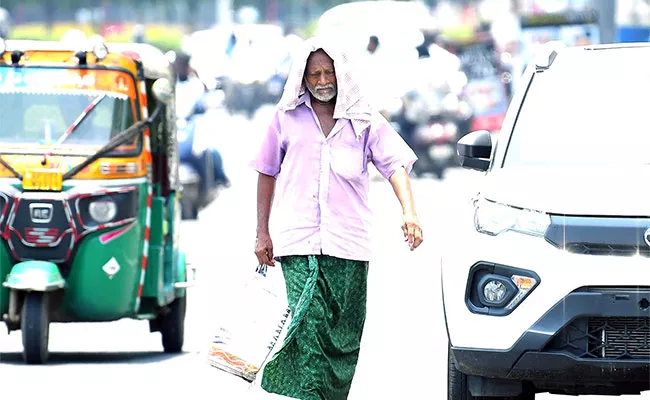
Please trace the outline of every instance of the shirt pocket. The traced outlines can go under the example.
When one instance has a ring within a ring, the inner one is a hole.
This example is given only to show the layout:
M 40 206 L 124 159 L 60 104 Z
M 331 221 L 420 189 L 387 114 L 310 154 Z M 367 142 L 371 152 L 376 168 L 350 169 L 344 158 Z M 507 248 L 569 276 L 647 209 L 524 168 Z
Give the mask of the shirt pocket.
M 362 179 L 365 171 L 366 157 L 364 154 L 361 144 L 355 146 L 344 144 L 338 144 L 331 147 L 331 168 L 335 174 L 349 181 L 357 181 Z

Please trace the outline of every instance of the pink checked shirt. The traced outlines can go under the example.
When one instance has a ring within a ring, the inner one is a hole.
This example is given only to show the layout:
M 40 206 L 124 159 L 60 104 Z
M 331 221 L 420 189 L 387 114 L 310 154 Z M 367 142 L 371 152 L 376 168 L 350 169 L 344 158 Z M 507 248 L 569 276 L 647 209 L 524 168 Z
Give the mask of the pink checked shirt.
M 260 173 L 276 177 L 275 199 L 272 208 L 270 226 L 274 248 L 274 256 L 307 255 L 323 254 L 345 259 L 365 261 L 370 261 L 370 237 L 372 213 L 368 203 L 369 179 L 367 165 L 371 161 L 386 180 L 400 167 L 405 167 L 409 173 L 417 158 L 411 149 L 385 119 L 378 115 L 364 133 L 364 137 L 357 139 L 350 120 L 339 119 L 328 137 L 324 136 L 317 117 L 311 106 L 310 96 L 306 94 L 301 97 L 298 107 L 291 111 L 277 111 L 251 166 Z

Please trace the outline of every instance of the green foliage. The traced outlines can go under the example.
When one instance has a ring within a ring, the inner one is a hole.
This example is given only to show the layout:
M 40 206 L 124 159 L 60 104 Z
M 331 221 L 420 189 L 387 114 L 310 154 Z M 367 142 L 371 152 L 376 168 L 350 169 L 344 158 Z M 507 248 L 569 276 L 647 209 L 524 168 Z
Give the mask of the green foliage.
M 91 26 L 82 26 L 72 23 L 62 23 L 56 24 L 49 30 L 44 23 L 40 24 L 24 24 L 13 27 L 10 35 L 10 39 L 40 40 L 49 40 L 56 41 L 60 40 L 64 33 L 71 29 L 79 29 L 85 32 L 88 37 L 95 33 Z M 155 25 L 147 27 L 145 35 L 146 41 L 164 51 L 176 49 L 180 47 L 183 39 L 184 32 L 181 28 L 165 25 Z M 126 29 L 121 33 L 106 38 L 107 41 L 120 42 L 128 42 L 132 40 L 132 29 Z

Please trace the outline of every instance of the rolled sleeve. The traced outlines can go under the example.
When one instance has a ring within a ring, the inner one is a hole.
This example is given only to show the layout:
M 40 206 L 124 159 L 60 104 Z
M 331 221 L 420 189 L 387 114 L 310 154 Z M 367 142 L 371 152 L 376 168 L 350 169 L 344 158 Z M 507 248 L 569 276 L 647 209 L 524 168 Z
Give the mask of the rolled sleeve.
M 281 136 L 280 112 L 277 110 L 267 131 L 263 136 L 256 153 L 249 165 L 258 172 L 263 174 L 275 177 L 279 174 L 284 154 Z
M 383 116 L 377 114 L 373 119 L 370 129 L 368 145 L 371 155 L 372 162 L 380 173 L 385 179 L 389 179 L 400 167 L 404 167 L 409 174 L 413 166 L 417 159 L 417 157 L 413 151 L 403 139 Z

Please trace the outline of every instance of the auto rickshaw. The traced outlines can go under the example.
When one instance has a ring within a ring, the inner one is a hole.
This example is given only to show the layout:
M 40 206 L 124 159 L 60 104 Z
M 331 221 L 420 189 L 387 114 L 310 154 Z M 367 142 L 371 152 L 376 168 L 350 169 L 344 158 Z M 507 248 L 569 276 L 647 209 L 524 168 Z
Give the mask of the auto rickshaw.
M 100 42 L 77 48 L 57 42 L 1 41 L 0 53 L 0 233 L 0 314 L 10 331 L 22 330 L 23 356 L 26 363 L 37 364 L 47 362 L 49 323 L 54 322 L 106 322 L 129 318 L 149 321 L 151 332 L 160 331 L 164 351 L 170 353 L 183 351 L 186 289 L 191 285 L 185 255 L 179 248 L 179 232 L 181 215 L 174 105 L 174 74 L 162 51 L 145 44 L 107 44 Z

